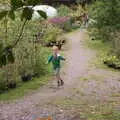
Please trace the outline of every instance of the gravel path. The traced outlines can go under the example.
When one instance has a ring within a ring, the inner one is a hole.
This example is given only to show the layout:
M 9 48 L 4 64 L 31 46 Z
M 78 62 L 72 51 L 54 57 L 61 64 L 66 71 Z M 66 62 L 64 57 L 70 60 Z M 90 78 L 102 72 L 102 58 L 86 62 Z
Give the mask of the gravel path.
M 74 95 L 74 99 L 79 100 L 80 103 L 85 103 L 86 101 L 89 105 L 94 103 L 107 101 L 111 99 L 114 99 L 120 106 L 119 102 L 120 100 L 120 96 L 115 97 L 111 97 L 113 93 L 118 94 L 116 93 L 120 93 L 120 83 L 119 74 L 118 72 L 114 72 L 89 66 L 90 61 L 94 59 L 96 55 L 95 51 L 93 51 L 89 49 L 84 46 L 85 32 L 83 31 L 78 31 L 73 33 L 66 35 L 68 39 L 68 43 L 66 49 L 64 50 L 66 55 L 67 62 L 68 62 L 63 70 L 63 74 L 62 74 L 65 81 L 65 83 L 64 87 L 58 88 L 56 86 L 56 82 L 57 81 L 53 80 L 42 88 L 42 89 L 37 90 L 34 94 L 27 96 L 19 100 L 16 100 L 12 102 L 8 103 L 0 103 L 0 120 L 35 120 L 40 117 L 43 118 L 47 116 L 52 116 L 53 120 L 83 120 L 80 116 L 76 108 L 72 107 L 68 109 L 59 104 L 56 104 L 56 100 L 57 101 L 64 99 L 69 99 L 73 97 Z

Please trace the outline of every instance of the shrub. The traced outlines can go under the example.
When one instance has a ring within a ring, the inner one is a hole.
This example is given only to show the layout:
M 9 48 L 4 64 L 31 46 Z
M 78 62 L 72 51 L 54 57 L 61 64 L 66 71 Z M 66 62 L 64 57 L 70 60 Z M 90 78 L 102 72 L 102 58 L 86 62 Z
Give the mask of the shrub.
M 50 54 L 50 52 L 49 48 L 40 47 L 39 45 L 37 53 L 36 56 L 37 54 L 36 58 L 36 62 L 33 67 L 34 75 L 36 74 L 38 76 L 42 76 L 46 74 L 46 73 L 50 73 L 49 72 L 48 66 L 46 66 L 46 62 L 49 54 Z
M 59 35 L 63 34 L 62 33 L 62 28 L 61 30 L 58 26 L 50 24 L 47 24 L 47 28 L 45 29 L 44 34 L 42 38 L 44 42 L 44 44 L 49 46 L 50 42 L 51 44 L 54 43 L 55 43 L 58 36 Z
M 1 69 L 0 74 L 0 91 L 2 92 L 6 90 L 15 88 L 19 85 L 20 81 L 20 78 L 17 70 L 15 64 L 9 64 L 5 66 Z
M 73 12 L 73 11 L 70 7 L 63 5 L 62 5 L 57 9 L 58 11 L 58 16 L 60 17 L 67 16 L 71 15 L 69 14 Z
M 60 17 L 50 20 L 50 22 L 61 26 L 61 28 L 65 30 L 66 31 L 72 31 L 70 30 L 80 28 L 80 26 L 82 23 L 82 16 L 85 11 L 84 10 L 81 6 L 82 5 L 71 6 L 73 7 L 68 7 L 64 5 L 61 5 L 58 9 L 58 16 Z
M 105 57 L 103 61 L 104 63 L 105 64 L 109 67 L 116 69 L 119 69 L 120 71 L 120 60 L 115 56 L 108 56 L 106 57 Z
M 6 90 L 7 90 L 7 81 L 5 79 L 5 71 L 1 71 L 0 74 L 0 93 L 1 93 Z
M 29 22 L 29 23 L 25 28 L 25 30 L 21 40 L 13 50 L 13 55 L 14 53 L 15 60 L 13 64 L 8 64 L 0 68 L 0 92 L 4 92 L 5 90 L 9 90 L 10 88 L 14 88 L 22 84 L 23 81 L 27 81 L 32 80 L 33 77 L 36 77 L 44 75 L 49 73 L 48 69 L 45 64 L 46 62 L 47 56 L 49 52 L 50 51 L 46 48 L 40 47 L 40 44 L 36 43 L 35 44 L 35 39 L 33 35 L 35 34 L 42 29 L 40 24 L 39 21 L 37 22 Z M 10 21 L 9 20 L 8 36 L 7 41 L 2 40 L 0 41 L 5 43 L 4 44 L 5 46 L 9 44 L 14 42 L 14 38 L 15 38 L 17 34 L 18 28 L 21 24 L 21 23 L 19 20 L 14 23 Z M 3 33 L 3 34 L 0 34 L 0 38 L 5 37 L 4 34 L 4 30 L 1 25 L 0 31 Z M 11 26 L 13 27 L 10 27 Z
M 120 44 L 118 39 L 119 35 L 115 35 L 119 33 L 120 29 L 120 20 L 119 22 L 120 16 L 119 17 L 120 9 L 120 2 L 118 0 L 114 0 L 108 1 L 100 0 L 102 1 L 96 1 L 95 4 L 94 4 L 89 8 L 91 8 L 89 13 L 92 19 L 96 21 L 91 27 L 91 28 L 96 29 L 97 32 L 95 34 L 93 31 L 94 36 L 104 41 L 108 41 L 112 42 L 113 46 L 112 45 L 113 49 L 113 51 L 118 57 L 120 53 L 118 45 L 120 45 Z

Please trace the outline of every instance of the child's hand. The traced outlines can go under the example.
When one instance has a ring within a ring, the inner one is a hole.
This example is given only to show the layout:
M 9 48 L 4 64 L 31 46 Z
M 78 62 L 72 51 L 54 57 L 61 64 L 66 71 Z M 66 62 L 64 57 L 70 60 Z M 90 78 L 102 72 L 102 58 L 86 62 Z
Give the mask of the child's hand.
M 67 59 L 65 59 L 65 62 L 69 63 L 69 60 Z

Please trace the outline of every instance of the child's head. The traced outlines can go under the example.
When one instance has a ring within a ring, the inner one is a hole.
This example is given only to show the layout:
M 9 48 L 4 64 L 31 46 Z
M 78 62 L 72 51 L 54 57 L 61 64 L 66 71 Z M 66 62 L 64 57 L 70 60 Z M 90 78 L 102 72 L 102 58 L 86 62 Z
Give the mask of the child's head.
M 53 46 L 52 51 L 53 49 L 53 53 L 58 53 L 59 49 L 57 46 Z

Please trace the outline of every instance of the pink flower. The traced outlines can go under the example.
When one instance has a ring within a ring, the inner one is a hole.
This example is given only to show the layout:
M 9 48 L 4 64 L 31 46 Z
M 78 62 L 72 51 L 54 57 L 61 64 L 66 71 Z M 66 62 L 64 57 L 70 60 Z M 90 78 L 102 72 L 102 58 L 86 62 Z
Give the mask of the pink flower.
M 69 20 L 70 18 L 66 16 L 62 17 L 58 17 L 49 19 L 48 22 L 52 23 L 53 24 L 63 24 Z

